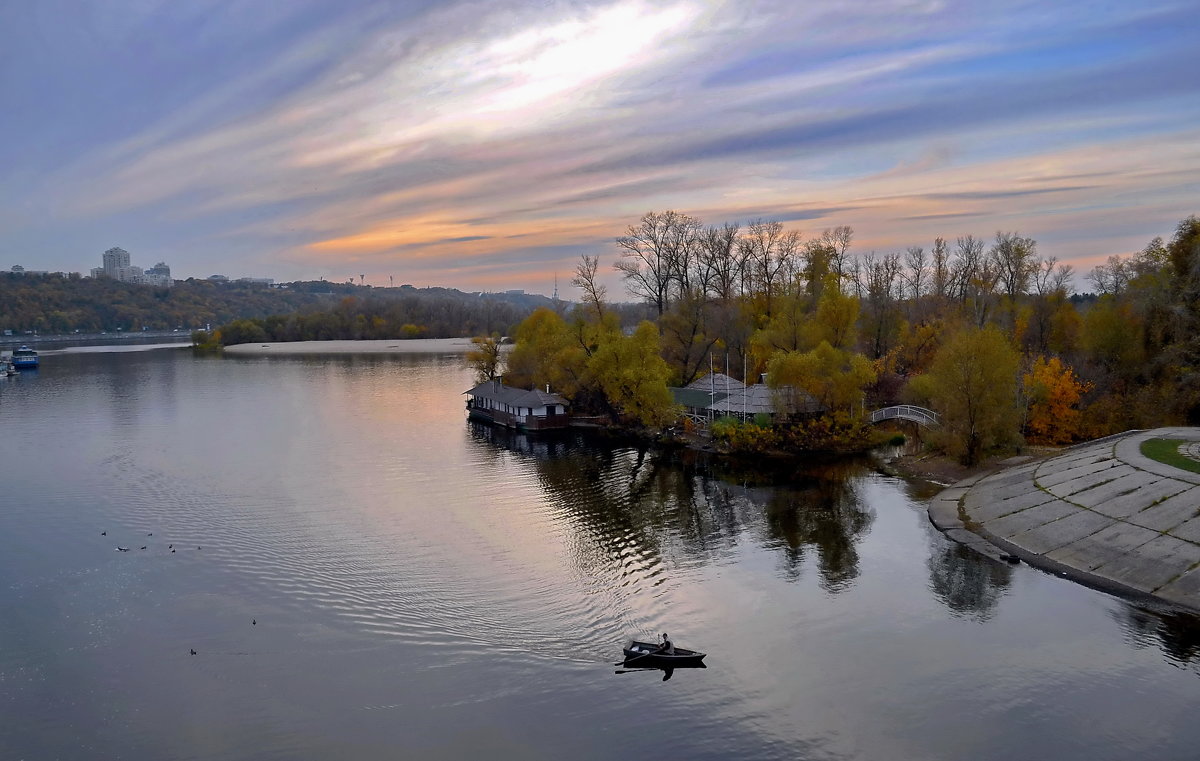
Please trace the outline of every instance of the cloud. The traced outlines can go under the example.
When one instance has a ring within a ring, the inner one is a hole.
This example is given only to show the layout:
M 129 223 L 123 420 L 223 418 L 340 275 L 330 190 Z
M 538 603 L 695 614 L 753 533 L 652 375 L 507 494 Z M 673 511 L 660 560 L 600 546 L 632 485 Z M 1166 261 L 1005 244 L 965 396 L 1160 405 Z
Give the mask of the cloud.
M 0 76 L 0 94 L 14 93 L 15 126 L 1 127 L 13 168 L 0 181 L 0 201 L 13 245 L 53 258 L 55 233 L 83 242 L 138 232 L 155 241 L 177 241 L 175 269 L 211 269 L 214 255 L 284 279 L 349 262 L 392 270 L 405 266 L 458 279 L 565 267 L 580 251 L 603 254 L 614 236 L 648 209 L 676 208 L 715 223 L 761 217 L 795 224 L 854 225 L 862 247 L 899 248 L 928 240 L 953 221 L 1041 232 L 1068 254 L 1120 245 L 1186 209 L 1200 165 L 1191 126 L 1200 115 L 1199 52 L 1186 31 L 1187 6 L 1088 8 L 1081 4 L 865 1 L 851 11 L 839 3 L 598 0 L 549 4 L 452 2 L 388 6 L 365 1 L 344 4 L 301 3 L 256 14 L 256 3 L 214 4 L 195 11 L 164 3 L 139 21 L 115 20 L 102 39 L 140 38 L 152 31 L 164 51 L 116 74 L 136 119 L 102 119 L 94 135 L 84 115 L 56 105 L 56 143 L 75 147 L 67 156 L 13 148 L 37 137 L 35 87 L 54 93 L 53 76 L 38 80 L 39 67 L 19 65 L 31 82 Z M 73 58 L 68 43 L 87 38 L 49 36 L 63 48 L 40 55 L 62 68 L 88 65 L 100 49 Z M 0 51 L 32 56 L 17 38 L 0 33 Z M 1096 219 L 1122 220 L 1103 242 Z M 158 60 L 165 75 L 146 73 Z
M 1097 186 L 1091 185 L 1073 185 L 1067 186 L 1005 190 L 1001 191 L 966 191 L 954 193 L 936 193 L 926 194 L 924 197 L 935 200 L 995 200 L 1053 193 L 1087 190 Z

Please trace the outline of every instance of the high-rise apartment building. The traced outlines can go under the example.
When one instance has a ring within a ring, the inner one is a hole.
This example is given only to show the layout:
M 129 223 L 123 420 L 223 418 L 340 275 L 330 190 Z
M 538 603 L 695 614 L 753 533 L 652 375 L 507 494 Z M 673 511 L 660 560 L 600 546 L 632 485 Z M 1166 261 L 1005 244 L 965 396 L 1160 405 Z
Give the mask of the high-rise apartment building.
M 93 268 L 91 272 L 93 277 L 108 277 L 121 282 L 168 287 L 173 284 L 169 266 L 162 262 L 145 271 L 140 266 L 130 265 L 130 254 L 122 248 L 114 247 L 104 252 L 102 258 L 103 266 L 99 268 Z
M 130 264 L 130 256 L 128 252 L 123 249 L 118 247 L 107 249 L 102 255 L 103 269 L 106 276 L 117 280 L 121 280 L 121 272 L 122 268 L 127 268 Z

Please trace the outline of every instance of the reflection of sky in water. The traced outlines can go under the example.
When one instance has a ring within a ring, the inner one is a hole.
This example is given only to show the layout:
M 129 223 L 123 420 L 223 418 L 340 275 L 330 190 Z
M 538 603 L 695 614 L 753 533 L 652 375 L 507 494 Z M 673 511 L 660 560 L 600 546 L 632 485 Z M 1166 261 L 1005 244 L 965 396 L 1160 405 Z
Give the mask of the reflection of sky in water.
M 1184 710 L 1200 696 L 1195 619 L 1152 614 L 1026 567 L 995 566 L 946 542 L 929 523 L 915 489 L 851 463 L 789 465 L 774 488 L 763 474 L 683 452 L 657 453 L 563 437 L 537 440 L 466 423 L 461 392 L 471 381 L 455 357 L 194 358 L 187 352 L 63 355 L 0 389 L 7 432 L 0 445 L 10 498 L 0 504 L 0 533 L 13 538 L 0 557 L 0 716 L 0 745 L 27 757 L 110 753 L 167 758 L 375 758 L 399 748 L 421 757 L 956 758 L 1007 758 L 1016 754 L 1058 758 L 1186 757 L 1200 736 Z M 624 637 L 666 632 L 680 645 L 709 652 L 709 669 L 672 675 L 611 674 Z

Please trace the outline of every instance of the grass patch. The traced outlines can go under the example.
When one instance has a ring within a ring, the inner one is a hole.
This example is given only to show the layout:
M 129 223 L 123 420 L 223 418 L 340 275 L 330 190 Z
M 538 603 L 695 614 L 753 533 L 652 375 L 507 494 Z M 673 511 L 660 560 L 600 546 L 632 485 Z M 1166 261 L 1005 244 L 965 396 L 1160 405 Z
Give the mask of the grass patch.
M 1152 460 L 1184 470 L 1200 474 L 1200 462 L 1195 461 L 1181 455 L 1178 450 L 1179 445 L 1186 442 L 1181 440 L 1156 438 L 1144 441 L 1140 447 L 1141 453 Z

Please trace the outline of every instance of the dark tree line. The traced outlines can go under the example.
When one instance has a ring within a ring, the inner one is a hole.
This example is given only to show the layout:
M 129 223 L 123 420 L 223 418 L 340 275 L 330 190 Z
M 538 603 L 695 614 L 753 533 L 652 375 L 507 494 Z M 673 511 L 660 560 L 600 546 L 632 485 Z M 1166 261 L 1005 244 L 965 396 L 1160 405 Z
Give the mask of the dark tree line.
M 221 326 L 214 337 L 223 345 L 271 341 L 360 340 L 461 337 L 475 335 L 510 334 L 516 325 L 530 313 L 530 307 L 489 295 L 466 297 L 465 293 L 458 296 L 427 294 L 415 291 L 395 298 L 380 297 L 373 294 L 366 297 L 344 296 L 333 307 L 231 321 Z
M 104 278 L 83 278 L 71 275 L 30 276 L 0 273 L 0 328 L 21 332 L 58 333 L 153 329 L 196 328 L 240 318 L 313 308 L 330 303 L 334 297 L 305 288 L 273 289 L 261 284 L 239 283 L 216 283 L 200 280 L 179 281 L 170 289 L 124 283 Z
M 177 281 L 171 289 L 123 283 L 109 279 L 56 274 L 41 276 L 0 273 L 0 329 L 53 333 L 193 329 L 251 321 L 278 340 L 303 340 L 315 338 L 392 338 L 415 335 L 442 337 L 507 331 L 535 308 L 554 304 L 549 298 L 531 294 L 477 294 L 442 288 L 375 288 L 323 281 L 303 281 L 276 288 L 260 284 L 198 280 Z M 237 328 L 227 334 L 227 340 L 237 336 Z

